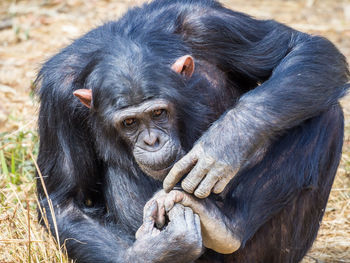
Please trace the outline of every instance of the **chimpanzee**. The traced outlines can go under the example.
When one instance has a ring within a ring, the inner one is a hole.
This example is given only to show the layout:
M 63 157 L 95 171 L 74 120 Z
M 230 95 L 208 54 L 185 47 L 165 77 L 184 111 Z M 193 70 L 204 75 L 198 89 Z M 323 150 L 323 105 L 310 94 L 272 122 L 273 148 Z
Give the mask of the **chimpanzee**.
M 257 20 L 244 14 L 227 9 L 214 0 L 156 0 L 139 8 L 133 8 L 117 21 L 104 24 L 78 39 L 44 64 L 36 81 L 41 102 L 39 117 L 40 148 L 38 162 L 47 190 L 38 181 L 38 197 L 47 214 L 51 232 L 55 234 L 57 224 L 59 242 L 66 245 L 69 257 L 82 262 L 299 262 L 307 252 L 316 236 L 340 158 L 343 138 L 343 115 L 338 101 L 346 92 L 350 75 L 345 59 L 328 39 L 299 32 L 272 20 Z M 55 209 L 54 217 L 49 211 L 50 201 Z

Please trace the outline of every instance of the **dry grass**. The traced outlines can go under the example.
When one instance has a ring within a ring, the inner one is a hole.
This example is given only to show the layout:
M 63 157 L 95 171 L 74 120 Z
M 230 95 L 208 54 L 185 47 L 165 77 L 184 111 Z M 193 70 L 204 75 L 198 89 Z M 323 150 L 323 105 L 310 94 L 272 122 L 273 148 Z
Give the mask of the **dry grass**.
M 2 173 L 0 173 L 0 262 L 70 262 L 54 240 L 37 221 L 37 208 L 45 215 L 38 202 L 35 194 L 34 171 L 33 163 L 35 163 L 33 153 L 37 153 L 37 137 L 32 132 L 23 132 L 19 131 L 9 135 L 2 136 L 0 151 L 0 164 Z M 3 161 L 10 159 L 10 166 Z M 46 226 L 48 221 L 43 221 Z
M 99 1 L 95 0 L 86 1 L 80 0 L 31 0 L 23 1 L 1 0 L 0 5 L 0 263 L 19 262 L 69 262 L 60 250 L 55 242 L 38 223 L 36 214 L 37 202 L 35 194 L 34 175 L 35 168 L 30 154 L 37 154 L 37 139 L 35 131 L 36 113 L 37 104 L 30 98 L 31 84 L 41 63 L 75 38 L 104 21 L 114 19 L 126 11 L 127 6 L 141 4 L 142 0 Z M 261 18 L 274 18 L 291 26 L 310 33 L 323 35 L 331 39 L 349 59 L 350 57 L 350 0 L 288 0 L 223 0 L 222 2 L 234 9 L 248 13 Z M 317 239 L 304 262 L 350 262 L 350 98 L 346 98 L 342 101 L 346 118 L 346 137 L 341 164 L 330 197 L 323 222 Z

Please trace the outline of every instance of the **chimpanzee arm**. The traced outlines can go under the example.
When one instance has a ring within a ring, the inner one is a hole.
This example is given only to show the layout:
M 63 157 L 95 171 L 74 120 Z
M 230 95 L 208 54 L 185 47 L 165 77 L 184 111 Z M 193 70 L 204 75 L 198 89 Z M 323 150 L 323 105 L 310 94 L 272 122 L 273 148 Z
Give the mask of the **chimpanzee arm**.
M 69 256 L 77 262 L 91 263 L 100 262 L 108 262 L 112 263 L 123 262 L 191 262 L 197 258 L 201 253 L 202 243 L 199 219 L 194 219 L 195 216 L 191 210 L 178 209 L 178 211 L 170 217 L 172 222 L 164 231 L 154 234 L 153 222 L 148 222 L 148 230 L 135 242 L 135 237 L 130 235 L 129 231 L 123 231 L 124 227 L 113 223 L 102 222 L 86 214 L 78 207 L 71 202 L 66 202 L 66 206 L 59 206 L 55 205 L 56 209 L 55 214 L 55 221 L 53 220 L 50 213 L 47 213 L 51 233 L 56 237 L 56 231 L 54 221 L 57 225 L 57 228 L 60 241 L 60 246 L 64 244 Z M 51 210 L 44 199 L 41 203 L 47 212 Z
M 319 222 L 322 217 L 339 163 L 343 144 L 344 122 L 342 110 L 339 104 L 333 106 L 327 111 L 318 116 L 306 121 L 301 125 L 290 130 L 271 145 L 262 160 L 252 167 L 242 170 L 232 181 L 227 190 L 222 211 L 231 218 L 236 234 L 240 236 L 243 244 L 252 237 L 261 226 L 283 209 L 286 214 L 290 211 L 301 217 L 294 220 L 304 220 L 314 211 L 320 215 Z M 289 223 L 280 222 L 283 228 Z M 302 199 L 306 196 L 314 196 L 309 199 Z M 306 237 L 311 233 L 305 233 Z M 305 230 L 309 228 L 306 224 Z M 290 223 L 295 219 L 291 218 Z
M 298 193 L 312 182 L 317 182 L 321 166 L 327 167 L 326 160 L 322 159 L 321 149 L 316 150 L 316 145 L 322 145 L 322 150 L 332 146 L 325 143 L 327 137 L 332 138 L 331 127 L 342 128 L 342 120 L 338 111 L 327 118 L 335 120 L 330 124 L 326 122 L 306 132 L 305 136 L 287 132 L 290 138 L 265 154 L 270 145 L 289 129 L 299 125 L 308 119 L 328 110 L 338 103 L 338 99 L 343 96 L 348 87 L 345 83 L 349 80 L 349 73 L 345 59 L 329 41 L 321 37 L 304 34 L 272 21 L 258 21 L 243 15 L 228 11 L 217 16 L 211 14 L 206 17 L 194 18 L 202 21 L 193 25 L 200 25 L 202 34 L 193 27 L 189 32 L 195 32 L 193 37 L 185 34 L 194 52 L 193 56 L 212 61 L 225 72 L 241 87 L 247 87 L 248 91 L 239 99 L 234 108 L 230 110 L 217 121 L 212 126 L 198 141 L 190 152 L 174 166 L 164 181 L 164 188 L 168 191 L 188 172 L 182 183 L 182 188 L 200 198 L 207 197 L 211 192 L 220 193 L 231 182 L 221 212 L 232 220 L 232 229 L 244 244 L 255 232 L 258 228 L 293 199 Z M 326 126 L 330 129 L 323 139 L 317 137 Z M 207 52 L 197 53 L 201 46 L 208 48 Z M 334 174 L 338 162 L 336 159 L 331 168 Z M 265 156 L 270 156 L 261 165 L 256 166 Z M 333 154 L 339 158 L 339 146 Z M 317 142 L 307 142 L 312 138 L 318 138 Z M 287 149 L 295 141 L 293 148 Z M 238 177 L 232 181 L 239 170 Z M 284 147 L 284 152 L 278 147 Z
M 39 93 L 41 101 L 39 116 L 39 124 L 40 146 L 38 160 L 38 164 L 45 186 L 43 188 L 40 178 L 37 183 L 38 198 L 46 213 L 51 232 L 55 236 L 59 235 L 60 245 L 66 244 L 69 256 L 78 262 L 146 262 L 184 262 L 190 262 L 199 256 L 202 247 L 200 233 L 194 236 L 184 235 L 183 231 L 197 233 L 198 228 L 184 221 L 184 211 L 174 215 L 173 223 L 167 231 L 155 237 L 148 233 L 135 242 L 134 232 L 126 226 L 109 219 L 106 209 L 105 195 L 108 190 L 109 185 L 102 186 L 106 176 L 115 175 L 114 167 L 105 168 L 96 151 L 89 121 L 89 114 L 88 109 L 80 104 L 73 95 L 73 91 L 79 87 L 78 73 L 88 74 L 90 67 L 88 63 L 94 63 L 91 53 L 96 47 L 88 41 L 79 40 L 48 61 L 40 71 L 37 83 L 41 82 Z M 51 215 L 46 195 L 51 199 L 55 217 Z M 93 38 L 92 43 L 96 43 L 98 38 Z M 91 55 L 83 55 L 84 51 Z M 128 207 L 131 211 L 136 207 Z M 193 219 L 193 215 L 189 215 L 189 219 Z M 128 224 L 136 224 L 132 220 Z M 57 226 L 58 233 L 56 233 L 55 222 Z M 194 224 L 194 220 L 189 220 Z
M 349 73 L 345 59 L 329 41 L 321 37 L 304 34 L 282 25 L 274 21 L 259 21 L 238 13 L 221 9 L 196 19 L 200 20 L 198 28 L 192 27 L 193 36 L 188 36 L 190 32 L 185 32 L 186 39 L 193 50 L 195 58 L 197 50 L 200 58 L 212 61 L 235 81 L 237 85 L 251 89 L 242 96 L 234 107 L 213 124 L 211 128 L 200 138 L 194 147 L 181 161 L 176 164 L 164 181 L 164 189 L 169 190 L 185 174 L 191 171 L 182 182 L 182 186 L 187 192 L 194 193 L 198 197 L 203 198 L 209 195 L 211 191 L 215 193 L 220 193 L 241 168 L 255 162 L 258 155 L 254 154 L 263 150 L 276 136 L 327 109 L 337 103 L 338 99 L 344 95 L 347 88 L 345 84 L 349 78 Z M 208 50 L 201 55 L 200 46 L 205 46 Z M 262 84 L 254 88 L 258 81 Z
M 164 203 L 166 212 L 175 203 L 180 203 L 191 208 L 200 216 L 202 229 L 203 242 L 205 246 L 221 253 L 231 253 L 243 246 L 256 232 L 266 222 L 282 210 L 286 213 L 300 211 L 300 218 L 295 218 L 296 221 L 306 219 L 311 211 L 316 211 L 322 216 L 318 219 L 321 220 L 324 209 L 339 162 L 341 154 L 343 135 L 343 114 L 339 105 L 335 105 L 329 110 L 319 116 L 306 121 L 301 125 L 292 129 L 272 144 L 258 162 L 251 167 L 243 169 L 231 182 L 222 196 L 222 200 L 215 204 L 212 198 L 198 199 L 190 195 L 174 190 L 164 196 L 155 196 L 157 202 Z M 283 227 L 287 227 L 290 222 L 277 222 Z M 313 199 L 303 199 L 304 195 L 314 195 Z

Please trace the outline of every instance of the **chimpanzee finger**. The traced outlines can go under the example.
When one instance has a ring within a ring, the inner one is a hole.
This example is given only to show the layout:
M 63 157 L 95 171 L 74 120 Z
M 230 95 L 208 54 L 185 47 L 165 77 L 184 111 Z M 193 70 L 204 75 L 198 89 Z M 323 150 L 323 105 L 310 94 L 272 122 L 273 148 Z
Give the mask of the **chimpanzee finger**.
M 194 222 L 196 230 L 198 236 L 201 237 L 201 228 L 200 217 L 196 214 L 194 214 Z
M 194 239 L 195 237 L 197 243 L 201 248 L 203 245 L 201 230 L 200 219 L 198 215 L 194 213 L 192 209 L 188 207 L 185 207 L 185 213 L 186 223 L 189 231 L 194 234 Z
M 201 158 L 194 167 L 189 173 L 183 181 L 182 180 L 181 186 L 185 191 L 189 193 L 193 193 L 206 174 L 207 174 L 214 163 L 214 159 L 210 158 Z
M 173 190 L 166 196 L 164 203 L 165 210 L 166 212 L 170 211 L 175 204 L 181 202 L 184 196 L 184 193 L 179 191 Z
M 145 235 L 145 231 L 144 230 L 145 226 L 144 225 L 140 225 L 142 226 L 136 231 L 135 236 L 136 240 L 141 238 L 141 237 Z
M 194 214 L 192 209 L 188 207 L 185 207 L 185 220 L 188 228 L 191 229 L 195 229 L 195 227 Z
M 168 215 L 170 222 L 170 223 L 177 224 L 180 226 L 183 226 L 185 222 L 185 218 L 184 211 L 185 211 L 184 206 L 179 204 L 175 204 L 173 208 L 169 211 Z
M 230 181 L 231 181 L 234 176 L 235 176 L 236 172 L 232 172 L 224 177 L 216 183 L 212 191 L 213 193 L 218 194 L 222 192 Z
M 138 239 L 144 236 L 148 235 L 152 235 L 155 228 L 154 227 L 154 221 L 145 221 L 141 226 L 136 232 L 135 234 L 135 238 Z
M 158 209 L 158 205 L 156 201 L 157 200 L 152 200 L 152 201 L 146 204 L 144 208 L 143 221 L 145 222 L 152 221 L 154 222 L 157 216 Z
M 157 215 L 155 219 L 155 222 L 158 229 L 159 227 L 159 229 L 163 227 L 165 223 L 165 209 L 164 204 L 165 196 L 156 200 L 157 202 L 158 209 L 157 211 Z
M 211 192 L 212 189 L 217 182 L 220 178 L 221 175 L 219 171 L 215 169 L 214 169 L 210 171 L 209 172 L 206 176 L 202 181 L 196 190 L 195 189 L 194 195 L 199 198 L 205 198 L 209 196 Z
M 143 222 L 142 226 L 139 228 L 135 234 L 135 238 L 138 239 L 143 236 L 149 234 L 151 234 L 154 227 L 155 218 L 157 214 L 157 202 L 155 201 L 153 201 L 149 203 L 147 209 L 144 209 Z
M 163 187 L 166 192 L 169 192 L 183 176 L 184 175 L 189 172 L 196 163 L 198 159 L 197 160 L 197 156 L 196 151 L 192 150 L 175 164 L 170 171 L 166 177 L 163 182 Z
M 224 178 L 220 180 L 215 184 L 215 185 L 213 189 L 213 193 L 218 194 L 219 194 L 224 190 L 226 186 L 230 181 L 230 179 L 228 178 Z

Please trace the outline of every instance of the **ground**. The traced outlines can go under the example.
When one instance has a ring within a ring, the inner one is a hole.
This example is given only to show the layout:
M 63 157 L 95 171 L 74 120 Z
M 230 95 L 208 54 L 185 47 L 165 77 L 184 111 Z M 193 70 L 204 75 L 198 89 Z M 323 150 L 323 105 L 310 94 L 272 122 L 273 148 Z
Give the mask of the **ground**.
M 36 116 L 38 104 L 32 94 L 33 82 L 40 66 L 44 61 L 82 34 L 106 21 L 116 19 L 130 7 L 144 2 L 140 0 L 99 1 L 95 0 L 30 0 L 22 1 L 0 0 L 0 7 L 0 259 L 0 263 L 19 262 L 69 262 L 55 243 L 38 224 L 36 216 L 37 203 L 34 183 L 34 161 L 37 151 Z M 332 40 L 345 56 L 350 60 L 350 0 L 223 0 L 222 3 L 231 8 L 264 19 L 275 19 L 299 30 L 314 34 L 322 35 Z M 350 262 L 350 96 L 341 100 L 346 118 L 346 133 L 342 159 L 317 240 L 303 262 Z

